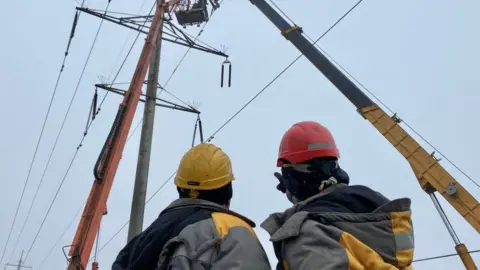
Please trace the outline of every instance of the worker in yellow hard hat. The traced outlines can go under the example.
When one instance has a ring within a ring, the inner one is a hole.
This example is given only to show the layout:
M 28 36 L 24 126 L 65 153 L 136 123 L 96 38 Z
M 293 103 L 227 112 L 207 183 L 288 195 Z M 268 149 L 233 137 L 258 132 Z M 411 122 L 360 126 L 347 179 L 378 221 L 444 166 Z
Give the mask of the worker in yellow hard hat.
M 234 179 L 230 158 L 219 148 L 212 144 L 202 143 L 192 148 L 183 156 L 176 174 L 175 181 L 180 198 L 172 202 L 147 229 L 134 238 L 121 250 L 112 266 L 112 270 L 154 270 L 173 269 L 264 270 L 271 269 L 267 256 L 254 231 L 255 224 L 247 218 L 229 209 L 231 199 L 233 194 L 232 183 Z

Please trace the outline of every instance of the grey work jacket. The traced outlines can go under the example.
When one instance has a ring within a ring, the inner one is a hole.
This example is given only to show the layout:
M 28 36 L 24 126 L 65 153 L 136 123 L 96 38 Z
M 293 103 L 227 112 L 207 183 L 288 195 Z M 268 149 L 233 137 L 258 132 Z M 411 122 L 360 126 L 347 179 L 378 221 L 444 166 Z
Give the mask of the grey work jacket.
M 253 229 L 255 225 L 253 222 L 239 214 L 225 208 L 219 209 L 219 205 L 204 200 L 192 199 L 178 199 L 171 204 L 166 210 L 185 207 L 197 207 L 212 210 L 210 217 L 186 226 L 179 234 L 168 241 L 165 245 L 160 255 L 157 269 L 180 270 L 188 270 L 186 269 L 199 270 L 207 269 L 216 270 L 270 270 L 271 267 L 266 254 Z
M 330 212 L 316 212 L 298 211 L 305 205 L 341 187 L 334 186 L 315 196 L 299 203 L 281 213 L 274 213 L 260 225 L 272 236 L 270 240 L 279 247 L 280 261 L 277 269 L 308 270 L 312 269 L 333 270 L 366 270 L 371 269 L 394 270 L 401 269 L 408 270 L 413 269 L 412 264 L 414 247 L 413 230 L 411 220 L 410 199 L 406 198 L 389 201 L 372 212 L 359 214 Z

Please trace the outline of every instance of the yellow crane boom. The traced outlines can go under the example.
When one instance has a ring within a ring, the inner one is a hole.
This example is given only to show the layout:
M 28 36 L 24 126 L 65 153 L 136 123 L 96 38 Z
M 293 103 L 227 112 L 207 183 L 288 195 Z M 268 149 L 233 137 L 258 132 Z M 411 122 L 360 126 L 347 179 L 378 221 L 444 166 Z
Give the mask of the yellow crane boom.
M 374 104 L 358 110 L 407 160 L 412 168 L 423 190 L 430 194 L 436 191 L 444 197 L 457 211 L 476 231 L 480 233 L 480 203 L 449 173 L 444 169 L 434 155 L 429 153 L 403 129 L 400 125 L 401 120 L 395 116 L 390 116 L 378 106 Z
M 396 115 L 390 116 L 374 102 L 354 83 L 346 76 L 304 36 L 301 28 L 296 25 L 291 25 L 274 9 L 264 0 L 248 0 L 253 4 L 280 30 L 282 35 L 289 41 L 354 105 L 359 113 L 373 125 L 408 161 L 421 187 L 429 195 L 453 239 L 455 243 L 457 252 L 465 266 L 469 270 L 477 269 L 465 245 L 460 242 L 435 196 L 435 192 L 440 193 L 473 228 L 480 233 L 480 203 L 449 173 L 444 169 L 434 155 L 429 153 L 411 136 L 399 125 L 401 121 Z

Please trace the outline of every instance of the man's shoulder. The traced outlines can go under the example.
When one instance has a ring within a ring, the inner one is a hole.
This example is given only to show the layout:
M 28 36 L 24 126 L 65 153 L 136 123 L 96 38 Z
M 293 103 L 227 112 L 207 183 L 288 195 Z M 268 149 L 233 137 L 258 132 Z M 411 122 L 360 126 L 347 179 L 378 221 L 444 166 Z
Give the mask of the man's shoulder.
M 223 237 L 228 234 L 231 229 L 236 228 L 243 228 L 249 231 L 252 235 L 256 235 L 250 223 L 237 215 L 233 215 L 229 213 L 219 212 L 213 212 L 212 215 L 213 222 L 215 226 L 218 233 Z
M 346 186 L 344 190 L 347 193 L 349 193 L 353 195 L 356 194 L 359 196 L 362 196 L 366 198 L 371 198 L 379 203 L 386 203 L 390 201 L 391 200 L 386 197 L 380 192 L 376 190 L 364 185 L 352 185 L 350 186 Z
M 324 195 L 320 195 L 317 197 L 313 198 L 304 206 L 299 210 L 304 210 L 310 212 L 330 212 L 353 213 L 365 213 L 374 211 L 377 208 L 390 201 L 385 196 L 369 187 L 362 185 L 348 185 L 337 189 Z

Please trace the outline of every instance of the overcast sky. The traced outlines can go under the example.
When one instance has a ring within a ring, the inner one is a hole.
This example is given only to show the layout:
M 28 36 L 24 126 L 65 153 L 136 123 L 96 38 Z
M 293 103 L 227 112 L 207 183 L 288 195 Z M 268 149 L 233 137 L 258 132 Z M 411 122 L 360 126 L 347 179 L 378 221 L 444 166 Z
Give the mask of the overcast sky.
M 480 95 L 478 69 L 480 40 L 478 36 L 480 21 L 478 16 L 479 2 L 472 0 L 449 1 L 445 0 L 400 1 L 366 0 L 319 43 L 321 47 L 414 128 L 474 179 L 480 180 L 478 169 L 480 148 L 478 120 Z M 305 58 L 298 62 L 218 134 L 212 142 L 223 148 L 232 159 L 235 173 L 233 209 L 249 217 L 259 224 L 272 212 L 281 211 L 291 205 L 275 188 L 276 154 L 281 136 L 295 121 L 314 120 L 326 125 L 334 134 L 341 153 L 340 165 L 350 174 L 352 184 L 368 185 L 391 198 L 408 197 L 412 198 L 416 243 L 415 259 L 454 253 L 454 244 L 428 196 L 420 188 L 407 162 L 355 109 Z M 0 63 L 2 131 L 0 135 L 1 192 L 0 201 L 0 252 L 3 250 L 62 60 L 77 3 L 67 0 L 44 1 L 2 1 Z M 205 136 L 209 136 L 299 54 L 299 53 L 248 0 L 225 1 L 206 27 L 201 40 L 217 48 L 226 45 L 233 65 L 232 88 L 220 88 L 220 68 L 224 58 L 192 50 L 167 85 L 167 89 L 183 100 L 200 104 Z M 117 71 L 136 35 L 120 26 L 105 21 L 32 211 L 16 250 L 12 252 L 84 64 L 100 20 L 84 13 L 80 19 L 45 132 L 3 263 L 18 261 L 22 249 L 28 250 L 84 132 L 95 83 Z M 61 248 L 71 244 L 79 216 L 54 248 L 55 243 L 87 198 L 93 179 L 93 167 L 116 113 L 121 97 L 110 93 L 84 142 L 26 263 L 36 269 L 53 248 L 41 269 L 61 269 L 67 264 Z M 188 113 L 157 108 L 148 192 L 152 195 L 175 170 L 181 157 L 190 147 L 196 116 Z M 101 247 L 128 220 L 136 166 L 140 133 L 139 129 L 127 144 L 108 202 L 108 215 L 103 218 L 99 242 Z M 277 4 L 315 40 L 354 4 L 355 0 L 304 0 L 298 1 L 276 0 Z M 441 202 L 460 238 L 471 250 L 480 249 L 478 233 L 441 197 Z M 148 226 L 165 206 L 178 195 L 170 181 L 147 205 L 144 226 Z M 187 48 L 164 42 L 160 76 L 163 85 Z M 127 226 L 97 255 L 101 269 L 109 269 L 117 253 L 126 244 Z M 138 14 L 147 14 L 154 1 L 147 0 L 140 13 L 143 0 L 130 1 L 112 0 L 110 10 Z M 415 263 L 415 269 L 463 269 L 458 257 Z M 141 35 L 116 82 L 129 82 L 143 43 Z M 479 200 L 480 190 L 444 160 L 442 164 Z M 266 233 L 258 227 L 257 232 L 274 264 L 275 258 Z M 108 0 L 88 0 L 87 7 L 103 10 Z M 134 122 L 134 127 L 142 115 L 143 107 L 140 103 Z M 195 36 L 199 28 L 193 27 L 186 30 Z M 175 101 L 165 92 L 163 98 Z M 480 254 L 473 258 L 480 264 Z M 121 51 L 127 38 L 127 46 Z

